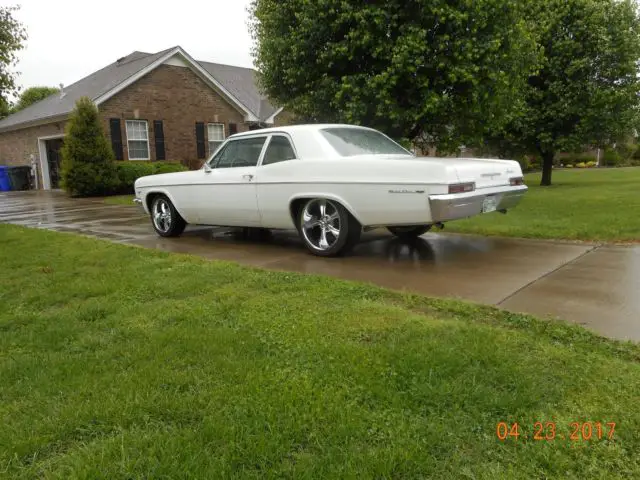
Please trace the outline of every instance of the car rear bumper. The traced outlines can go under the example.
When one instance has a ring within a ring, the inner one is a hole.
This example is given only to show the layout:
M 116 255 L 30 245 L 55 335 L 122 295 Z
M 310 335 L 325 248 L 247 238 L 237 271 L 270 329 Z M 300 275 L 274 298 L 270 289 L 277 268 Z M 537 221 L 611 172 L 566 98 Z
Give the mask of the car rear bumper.
M 432 218 L 434 222 L 443 222 L 471 217 L 479 214 L 486 213 L 485 207 L 486 205 L 485 200 L 489 197 L 488 203 L 490 203 L 490 211 L 504 211 L 513 208 L 520 203 L 522 198 L 528 189 L 524 184 L 520 186 L 508 186 L 482 189 L 467 193 L 440 195 L 433 195 L 429 197 Z

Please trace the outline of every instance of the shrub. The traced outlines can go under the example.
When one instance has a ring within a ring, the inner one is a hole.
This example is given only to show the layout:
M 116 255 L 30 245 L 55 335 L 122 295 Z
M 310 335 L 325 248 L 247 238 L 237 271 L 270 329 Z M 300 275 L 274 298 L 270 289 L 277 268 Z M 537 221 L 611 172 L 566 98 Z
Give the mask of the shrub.
M 583 162 L 576 164 L 575 167 L 580 168 L 586 168 L 586 164 Z
M 90 196 L 107 194 L 117 188 L 118 180 L 113 151 L 106 137 L 99 118 L 97 107 L 88 97 L 83 97 L 78 100 L 65 129 L 65 137 L 64 144 L 61 150 L 62 161 L 61 170 L 61 186 L 72 196 Z
M 517 159 L 523 172 L 529 171 L 531 167 L 531 164 L 529 160 L 526 156 Z
M 155 169 L 154 174 L 160 174 L 187 171 L 190 169 L 179 162 L 154 162 Z
M 592 161 L 590 161 L 586 163 L 586 165 L 589 169 L 590 168 L 596 167 L 597 163 L 598 162 Z
M 615 149 L 619 156 L 621 160 L 617 163 L 627 163 L 632 157 L 635 154 L 636 146 L 630 143 L 618 143 Z
M 590 162 L 596 162 L 597 159 L 595 155 L 587 153 L 570 153 L 562 156 L 558 161 L 559 164 L 563 164 L 566 168 L 569 165 L 576 165 L 580 163 L 588 164 Z
M 587 154 L 582 154 L 578 156 L 578 162 L 576 163 L 584 163 L 588 165 L 589 163 L 593 163 L 595 165 L 597 162 L 597 157 L 593 155 Z
M 608 166 L 615 166 L 619 165 L 622 161 L 620 154 L 616 150 L 612 149 L 606 149 L 604 153 L 602 161 L 603 165 Z
M 137 179 L 144 176 L 175 172 L 186 171 L 189 169 L 180 163 L 174 162 L 169 162 L 126 161 L 117 163 L 117 169 L 119 181 L 118 188 L 110 193 L 129 194 L 134 194 L 134 184 Z
M 568 164 L 564 167 L 569 168 L 574 168 L 574 165 L 572 164 Z

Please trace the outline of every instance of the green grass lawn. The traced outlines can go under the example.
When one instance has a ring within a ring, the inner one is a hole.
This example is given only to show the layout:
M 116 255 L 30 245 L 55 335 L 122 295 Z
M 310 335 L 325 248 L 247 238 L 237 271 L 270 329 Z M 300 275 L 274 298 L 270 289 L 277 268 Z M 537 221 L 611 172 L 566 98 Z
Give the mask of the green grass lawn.
M 553 173 L 553 187 L 539 187 L 540 173 L 526 175 L 526 182 L 530 189 L 521 204 L 506 215 L 496 213 L 448 223 L 444 232 L 452 232 L 488 235 L 532 238 L 614 242 L 640 242 L 640 168 L 622 168 L 618 169 L 558 170 Z M 132 205 L 133 196 L 119 196 L 106 198 L 106 203 Z
M 622 168 L 616 169 L 556 170 L 553 174 L 553 186 L 540 188 L 540 173 L 526 175 L 526 182 L 530 189 L 521 204 L 506 215 L 496 213 L 448 223 L 445 231 L 489 235 L 535 238 L 552 238 L 576 240 L 617 242 L 636 242 L 640 240 L 640 168 Z
M 67 234 L 0 225 L 0 477 L 15 479 L 48 478 L 485 478 L 640 478 L 640 410 L 637 403 L 640 380 L 640 345 L 606 340 L 578 327 L 449 300 L 435 300 L 322 277 L 251 269 L 232 264 L 114 244 Z M 602 439 L 570 441 L 571 422 L 615 422 L 613 440 L 605 424 Z M 555 441 L 532 440 L 536 421 L 557 423 Z M 501 442 L 495 432 L 500 421 L 520 424 L 520 437 Z
M 133 203 L 134 195 L 116 195 L 104 198 L 104 203 L 112 205 L 118 205 L 137 206 Z

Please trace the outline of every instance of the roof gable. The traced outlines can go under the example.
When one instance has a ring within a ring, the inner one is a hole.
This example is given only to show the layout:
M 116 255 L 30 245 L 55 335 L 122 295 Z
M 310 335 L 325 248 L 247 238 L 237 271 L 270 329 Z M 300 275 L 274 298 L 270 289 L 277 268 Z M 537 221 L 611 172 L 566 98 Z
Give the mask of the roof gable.
M 268 121 L 278 110 L 258 90 L 255 71 L 251 69 L 207 62 L 197 62 L 178 46 L 152 54 L 136 51 L 64 88 L 63 94 L 54 94 L 0 121 L 0 131 L 24 128 L 33 124 L 46 123 L 67 115 L 72 112 L 78 99 L 84 96 L 91 98 L 99 105 L 173 57 L 178 56 L 197 74 L 213 88 L 221 93 L 240 111 L 244 113 L 247 121 Z
M 214 77 L 228 90 L 245 104 L 261 121 L 265 121 L 277 110 L 259 90 L 258 86 L 256 73 L 253 69 L 207 62 L 199 61 L 203 68 L 209 72 Z

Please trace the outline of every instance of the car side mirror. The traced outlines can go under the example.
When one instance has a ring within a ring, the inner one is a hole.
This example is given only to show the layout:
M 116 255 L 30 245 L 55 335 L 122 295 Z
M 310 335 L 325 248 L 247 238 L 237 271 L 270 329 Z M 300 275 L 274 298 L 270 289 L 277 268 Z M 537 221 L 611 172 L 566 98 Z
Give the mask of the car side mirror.
M 204 165 L 204 172 L 207 173 L 211 173 L 212 170 L 210 166 L 206 163 Z

